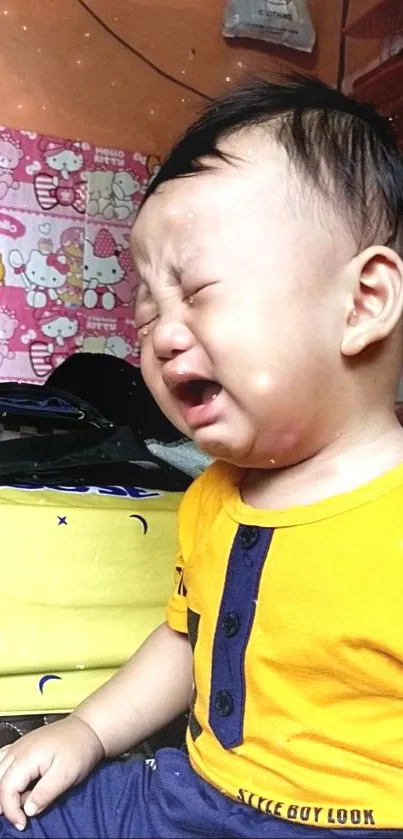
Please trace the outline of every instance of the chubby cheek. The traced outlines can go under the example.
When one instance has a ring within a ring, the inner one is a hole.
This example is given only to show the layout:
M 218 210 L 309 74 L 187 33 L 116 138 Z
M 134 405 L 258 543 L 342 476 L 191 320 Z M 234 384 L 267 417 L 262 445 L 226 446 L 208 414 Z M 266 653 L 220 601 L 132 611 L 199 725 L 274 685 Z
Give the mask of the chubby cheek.
M 288 422 L 270 426 L 268 433 L 263 430 L 261 434 L 256 434 L 256 440 L 255 449 L 257 456 L 257 462 L 267 468 L 282 468 L 303 459 L 305 446 L 304 442 L 305 438 L 305 429 L 297 420 L 293 424 L 288 417 Z
M 308 429 L 316 414 L 315 404 L 317 400 L 316 386 L 309 388 L 309 380 L 312 384 L 316 381 L 312 375 L 307 380 L 295 350 L 291 356 L 284 349 L 281 357 L 279 352 L 276 359 L 274 351 L 272 357 L 261 357 L 261 362 L 256 364 L 256 358 L 244 352 L 245 361 L 239 371 L 232 367 L 227 378 L 227 384 L 231 401 L 237 403 L 232 419 L 243 426 L 246 435 L 247 431 L 253 439 L 252 448 L 273 466 L 275 461 L 280 463 L 293 457 L 307 435 Z
M 269 461 L 271 466 L 280 468 L 300 461 L 312 456 L 313 452 L 317 449 L 323 434 L 323 424 L 321 420 L 322 404 L 320 393 L 313 378 L 305 379 L 299 370 L 299 375 L 287 382 L 286 380 L 275 389 L 261 405 L 261 410 L 256 418 L 259 431 L 257 444 L 260 452 L 268 454 Z

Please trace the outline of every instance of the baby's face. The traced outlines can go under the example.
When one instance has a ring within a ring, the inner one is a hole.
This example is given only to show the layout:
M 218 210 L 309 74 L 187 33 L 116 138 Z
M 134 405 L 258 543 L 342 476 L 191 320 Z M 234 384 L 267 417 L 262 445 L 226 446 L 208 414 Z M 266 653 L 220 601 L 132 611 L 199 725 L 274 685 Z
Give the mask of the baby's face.
M 312 455 L 312 447 L 320 448 L 321 420 L 328 414 L 329 384 L 340 361 L 340 322 L 344 313 L 338 273 L 343 261 L 343 247 L 307 209 L 314 199 L 303 198 L 288 170 L 286 154 L 272 143 L 263 149 L 259 140 L 246 135 L 223 144 L 223 149 L 239 156 L 237 164 L 215 163 L 210 171 L 165 183 L 147 200 L 138 217 L 133 230 L 133 256 L 140 280 L 136 306 L 136 321 L 140 335 L 142 371 L 149 388 L 167 417 L 210 455 L 252 468 L 286 465 Z

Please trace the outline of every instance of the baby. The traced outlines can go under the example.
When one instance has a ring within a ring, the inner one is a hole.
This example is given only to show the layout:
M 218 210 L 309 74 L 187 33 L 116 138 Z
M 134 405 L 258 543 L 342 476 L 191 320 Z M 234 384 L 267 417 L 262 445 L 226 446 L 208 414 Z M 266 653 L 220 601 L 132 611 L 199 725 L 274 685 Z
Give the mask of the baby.
M 403 348 L 403 268 L 402 257 L 403 166 L 390 125 L 369 106 L 355 102 L 316 80 L 296 77 L 276 83 L 256 82 L 215 101 L 175 146 L 150 185 L 134 226 L 132 248 L 140 283 L 136 306 L 143 374 L 152 394 L 169 419 L 215 461 L 190 487 L 181 506 L 175 590 L 168 605 L 167 619 L 119 672 L 64 720 L 28 735 L 0 752 L 0 837 L 15 837 L 24 826 L 29 837 L 386 837 L 403 831 L 403 437 L 394 409 Z M 153 764 L 140 760 L 107 762 L 190 708 L 186 750 L 162 749 Z

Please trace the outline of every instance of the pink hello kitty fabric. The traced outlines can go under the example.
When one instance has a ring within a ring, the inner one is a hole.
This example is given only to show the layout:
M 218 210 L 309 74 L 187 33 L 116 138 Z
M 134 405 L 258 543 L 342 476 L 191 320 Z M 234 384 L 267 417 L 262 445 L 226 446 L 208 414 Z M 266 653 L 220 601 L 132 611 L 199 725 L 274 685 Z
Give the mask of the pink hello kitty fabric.
M 129 248 L 130 231 L 135 213 L 149 180 L 158 168 L 159 160 L 136 153 L 39 135 L 35 132 L 14 130 L 0 126 L 0 381 L 42 382 L 69 354 L 82 351 L 112 354 L 136 364 L 138 360 L 138 347 L 133 319 L 133 306 L 136 284 Z

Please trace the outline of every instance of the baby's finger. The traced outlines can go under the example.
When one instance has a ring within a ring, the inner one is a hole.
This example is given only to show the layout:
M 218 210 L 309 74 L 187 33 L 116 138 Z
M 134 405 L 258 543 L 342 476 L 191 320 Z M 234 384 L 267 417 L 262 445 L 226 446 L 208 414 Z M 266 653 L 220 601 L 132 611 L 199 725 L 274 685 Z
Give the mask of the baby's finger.
M 0 762 L 0 781 L 9 767 L 10 767 L 14 759 L 12 753 L 7 753 Z
M 41 773 L 42 776 L 36 784 L 25 800 L 24 807 L 25 814 L 29 817 L 35 816 L 40 813 L 45 809 L 60 795 L 71 785 L 72 781 L 70 777 L 70 773 L 63 772 L 57 762 L 53 762 L 45 773 Z
M 0 815 L 3 815 L 3 809 L 1 801 L 1 780 L 8 769 L 11 765 L 13 761 L 11 754 L 8 754 L 9 750 L 9 747 L 5 747 L 5 753 L 3 758 L 0 762 Z
M 23 829 L 26 825 L 26 816 L 22 808 L 21 794 L 24 793 L 30 783 L 37 779 L 39 773 L 38 766 L 26 758 L 20 761 L 15 760 L 11 763 L 4 775 L 0 783 L 0 799 L 3 813 L 10 822 L 18 829 Z
M 6 758 L 9 753 L 10 749 L 10 745 L 7 745 L 0 748 L 0 768 L 3 762 Z

